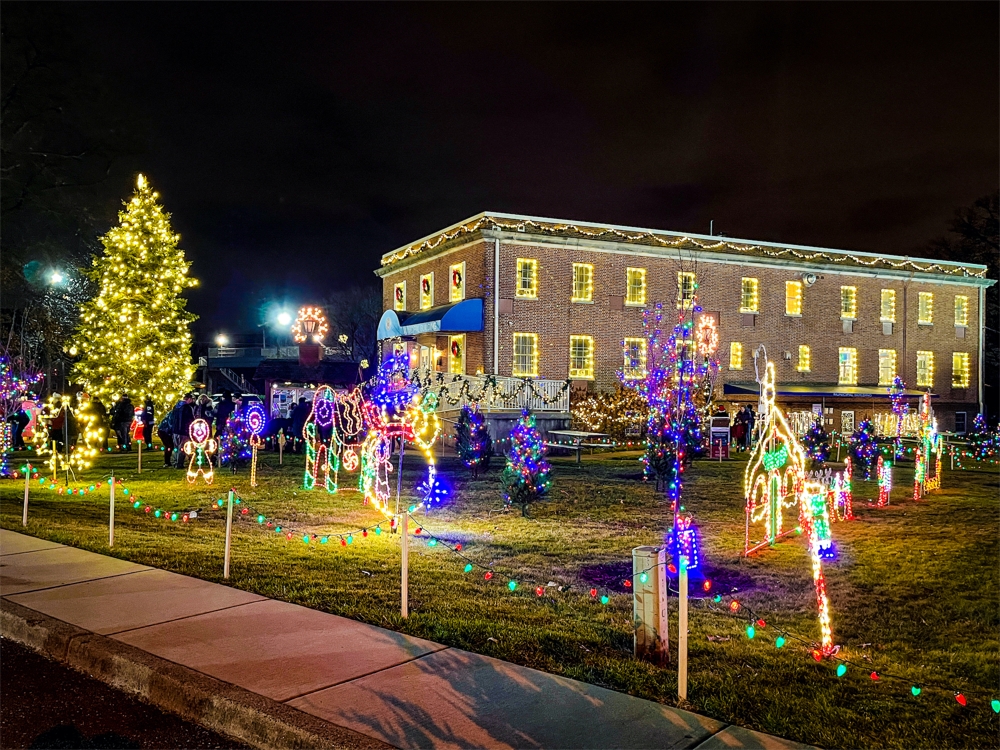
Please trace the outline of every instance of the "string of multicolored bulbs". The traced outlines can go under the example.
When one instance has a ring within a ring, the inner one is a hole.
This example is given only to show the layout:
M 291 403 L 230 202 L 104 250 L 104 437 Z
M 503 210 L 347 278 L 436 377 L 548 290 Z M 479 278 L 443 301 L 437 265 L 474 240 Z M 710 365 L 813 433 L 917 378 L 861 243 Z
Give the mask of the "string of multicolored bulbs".
M 956 690 L 939 682 L 924 682 L 915 683 L 909 678 L 883 671 L 871 669 L 866 665 L 859 662 L 841 657 L 836 654 L 825 657 L 812 641 L 788 630 L 779 628 L 777 636 L 774 641 L 775 648 L 782 649 L 790 639 L 804 644 L 815 661 L 822 662 L 827 659 L 838 664 L 834 672 L 839 679 L 847 675 L 849 667 L 855 667 L 867 674 L 870 681 L 895 680 L 911 685 L 910 692 L 913 697 L 919 696 L 924 690 L 929 688 L 951 693 L 958 704 L 964 707 L 968 705 L 967 693 L 982 696 L 988 696 L 989 692 L 979 688 Z M 733 617 L 747 619 L 748 623 L 744 629 L 748 640 L 755 640 L 758 629 L 762 630 L 769 625 L 762 615 L 730 594 L 717 594 L 712 597 L 710 601 L 717 604 L 722 603 L 725 597 L 731 597 L 723 613 Z M 994 712 L 1000 714 L 1000 699 L 992 698 L 989 704 Z M 676 594 L 676 590 L 670 589 L 670 592 Z

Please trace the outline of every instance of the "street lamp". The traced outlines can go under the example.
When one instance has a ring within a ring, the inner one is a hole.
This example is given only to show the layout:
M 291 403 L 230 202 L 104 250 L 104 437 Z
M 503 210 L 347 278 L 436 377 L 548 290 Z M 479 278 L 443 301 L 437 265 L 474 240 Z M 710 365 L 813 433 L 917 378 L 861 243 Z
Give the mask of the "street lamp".
M 50 272 L 49 277 L 49 283 L 52 285 L 57 285 L 62 283 L 65 279 L 64 274 L 60 271 L 55 269 Z
M 290 326 L 293 319 L 290 313 L 283 311 L 278 314 L 277 319 L 278 324 L 284 327 Z
M 223 348 L 227 346 L 229 342 L 228 341 L 228 337 L 224 334 L 218 334 L 216 337 L 215 342 L 219 348 Z

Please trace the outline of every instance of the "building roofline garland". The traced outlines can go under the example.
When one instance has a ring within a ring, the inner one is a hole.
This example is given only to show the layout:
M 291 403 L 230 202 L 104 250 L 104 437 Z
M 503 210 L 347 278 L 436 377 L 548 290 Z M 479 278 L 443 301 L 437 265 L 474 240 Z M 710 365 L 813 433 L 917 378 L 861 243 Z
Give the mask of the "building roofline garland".
M 930 273 L 936 272 L 955 277 L 984 278 L 987 268 L 983 265 L 940 260 L 917 260 L 907 257 L 741 239 L 664 231 L 614 225 L 604 225 L 585 222 L 568 222 L 552 219 L 491 212 L 483 212 L 383 255 L 381 260 L 382 272 L 387 267 L 429 250 L 433 250 L 464 235 L 493 231 L 583 238 L 657 247 L 741 253 L 773 258 L 789 256 L 799 261 L 822 261 L 865 268 L 883 268 Z

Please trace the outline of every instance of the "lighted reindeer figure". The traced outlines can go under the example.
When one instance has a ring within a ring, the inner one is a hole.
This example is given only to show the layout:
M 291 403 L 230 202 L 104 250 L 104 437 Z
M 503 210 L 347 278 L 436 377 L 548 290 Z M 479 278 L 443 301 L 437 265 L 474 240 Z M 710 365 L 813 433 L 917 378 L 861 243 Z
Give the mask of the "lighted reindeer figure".
M 211 457 L 216 451 L 218 447 L 217 441 L 211 438 L 211 428 L 204 419 L 195 419 L 189 427 L 189 440 L 184 443 L 183 449 L 185 453 L 191 457 L 187 472 L 187 481 L 193 485 L 200 474 L 203 478 L 206 484 L 212 484 L 214 477 L 214 472 Z
M 775 402 L 776 391 L 774 365 L 767 361 L 765 348 L 760 347 L 755 357 L 755 369 L 758 355 L 762 355 L 763 375 L 758 369 L 758 381 L 761 386 L 760 412 L 761 416 L 760 440 L 750 457 L 744 476 L 746 515 L 745 556 L 751 554 L 766 546 L 773 546 L 778 539 L 796 530 L 782 528 L 782 509 L 796 505 L 799 509 L 799 528 L 807 533 L 821 630 L 821 643 L 816 653 L 819 658 L 835 653 L 830 622 L 829 604 L 826 592 L 822 560 L 834 556 L 826 487 L 819 482 L 806 480 L 804 451 Z M 750 540 L 750 523 L 765 522 L 765 539 L 753 545 Z

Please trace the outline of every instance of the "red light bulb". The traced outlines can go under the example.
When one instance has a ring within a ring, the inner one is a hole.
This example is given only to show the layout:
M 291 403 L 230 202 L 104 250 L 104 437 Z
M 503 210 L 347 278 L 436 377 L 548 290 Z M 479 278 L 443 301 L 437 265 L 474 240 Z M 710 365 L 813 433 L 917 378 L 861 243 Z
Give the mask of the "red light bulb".
M 536 595 L 539 597 L 543 596 L 545 591 L 543 586 L 538 586 L 535 591 Z
M 957 702 L 964 707 L 967 705 L 967 700 L 965 696 L 961 692 L 957 692 L 955 696 Z
M 489 571 L 484 574 L 484 579 L 488 581 L 492 579 L 493 575 L 494 574 L 490 571 Z
M 873 671 L 870 676 L 873 681 L 878 681 L 880 678 L 877 672 Z

